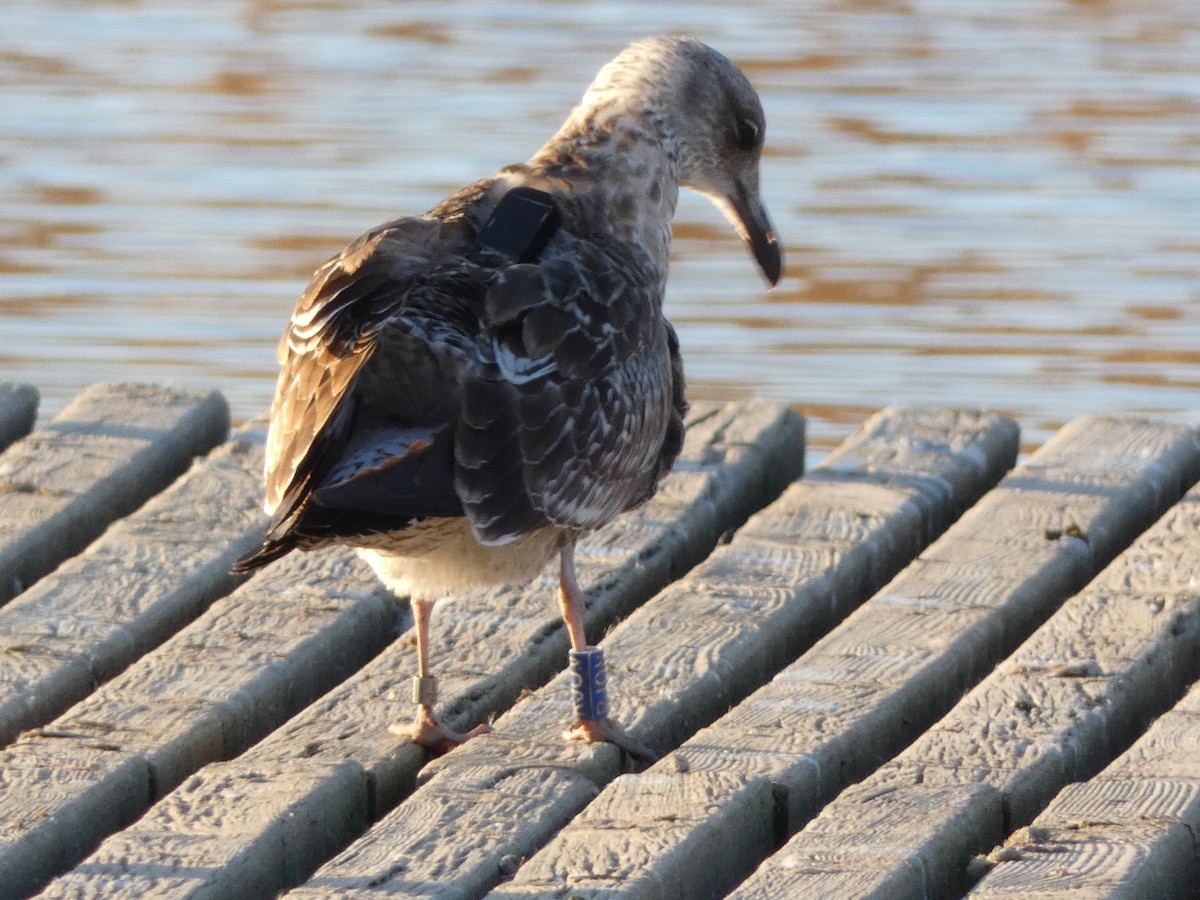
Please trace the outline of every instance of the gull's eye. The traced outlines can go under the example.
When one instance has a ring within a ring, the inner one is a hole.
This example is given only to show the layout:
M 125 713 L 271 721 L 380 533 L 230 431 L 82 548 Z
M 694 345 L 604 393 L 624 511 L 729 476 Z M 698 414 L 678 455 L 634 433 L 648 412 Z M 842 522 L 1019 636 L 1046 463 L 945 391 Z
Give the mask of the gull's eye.
M 759 145 L 760 129 L 753 121 L 745 118 L 739 118 L 735 120 L 732 135 L 735 146 L 741 151 L 748 152 L 754 149 Z

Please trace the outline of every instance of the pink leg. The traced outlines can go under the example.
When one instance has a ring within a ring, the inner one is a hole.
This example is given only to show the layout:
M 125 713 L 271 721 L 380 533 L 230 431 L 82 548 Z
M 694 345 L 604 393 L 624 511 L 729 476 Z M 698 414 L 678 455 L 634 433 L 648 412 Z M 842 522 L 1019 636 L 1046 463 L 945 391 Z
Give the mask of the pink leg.
M 391 733 L 408 739 L 437 755 L 441 755 L 472 738 L 492 730 L 488 724 L 482 724 L 466 733 L 455 732 L 446 728 L 437 720 L 432 708 L 436 700 L 436 679 L 430 676 L 428 656 L 429 622 L 435 601 L 414 597 L 410 600 L 414 615 L 414 624 L 417 640 L 418 674 L 415 683 L 414 700 L 419 705 L 413 724 L 394 723 L 389 729 Z
M 586 599 L 578 584 L 574 561 L 574 540 L 560 550 L 560 581 L 558 594 L 563 618 L 568 631 L 572 650 L 581 651 L 587 647 L 584 626 L 584 617 L 586 606 Z
M 585 635 L 584 622 L 586 599 L 578 583 L 574 561 L 575 544 L 573 540 L 561 550 L 559 597 L 563 617 L 570 639 L 572 651 L 579 652 L 585 650 L 588 646 Z M 645 763 L 651 763 L 658 758 L 654 752 L 631 737 L 616 723 L 607 717 L 596 719 L 576 718 L 567 733 L 569 740 L 613 743 L 634 758 Z

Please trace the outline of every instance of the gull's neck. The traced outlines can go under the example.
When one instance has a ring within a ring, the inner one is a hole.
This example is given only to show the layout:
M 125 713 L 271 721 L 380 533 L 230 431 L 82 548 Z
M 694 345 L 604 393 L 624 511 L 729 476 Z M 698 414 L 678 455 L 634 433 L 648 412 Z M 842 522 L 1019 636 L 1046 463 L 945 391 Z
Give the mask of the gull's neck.
M 637 254 L 652 271 L 652 276 L 665 285 L 671 227 L 678 197 L 679 180 L 678 145 L 656 116 L 645 107 L 631 109 L 629 104 L 590 90 L 559 130 L 527 163 L 533 171 L 570 186 L 569 190 L 608 234 Z

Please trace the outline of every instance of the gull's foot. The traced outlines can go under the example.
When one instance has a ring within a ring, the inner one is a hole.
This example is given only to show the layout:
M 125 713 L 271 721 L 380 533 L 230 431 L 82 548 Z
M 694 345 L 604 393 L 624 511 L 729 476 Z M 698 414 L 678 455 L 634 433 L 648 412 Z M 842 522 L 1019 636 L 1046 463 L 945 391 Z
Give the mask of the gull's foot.
M 489 733 L 493 730 L 489 724 L 481 724 L 467 732 L 456 732 L 445 727 L 428 711 L 422 707 L 412 723 L 397 722 L 389 727 L 388 732 L 398 737 L 405 738 L 427 750 L 435 756 L 441 756 L 472 738 Z
M 577 719 L 566 733 L 567 738 L 574 741 L 599 742 L 613 743 L 634 760 L 645 765 L 650 765 L 657 761 L 658 757 L 654 751 L 632 738 L 617 724 L 609 718 L 600 719 Z

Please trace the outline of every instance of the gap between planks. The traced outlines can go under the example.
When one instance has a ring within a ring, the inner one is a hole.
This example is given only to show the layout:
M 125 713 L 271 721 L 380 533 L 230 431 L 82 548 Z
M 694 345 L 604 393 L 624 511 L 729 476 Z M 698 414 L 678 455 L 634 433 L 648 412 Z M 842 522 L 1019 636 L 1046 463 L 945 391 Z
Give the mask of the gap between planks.
M 11 599 L 96 538 L 110 522 L 134 510 L 185 471 L 193 459 L 226 439 L 229 427 L 228 405 L 219 393 L 177 390 L 122 384 L 91 386 L 47 424 L 0 452 L 0 603 Z
M 630 616 L 604 639 L 610 660 L 610 696 L 634 737 L 660 750 L 667 750 L 756 686 L 796 650 L 865 598 L 1001 476 L 1016 456 L 1017 428 L 1000 417 L 950 410 L 891 409 L 874 418 L 824 465 L 756 516 L 702 564 Z M 546 688 L 524 699 L 496 723 L 496 731 L 428 765 L 418 791 L 294 893 L 294 897 L 351 897 L 406 892 L 462 897 L 479 896 L 588 804 L 622 766 L 615 747 L 565 743 L 567 679 L 561 675 Z
M 35 422 L 39 399 L 39 392 L 30 385 L 0 382 L 0 451 L 30 432 Z
M 245 579 L 230 573 L 231 563 L 260 543 L 267 521 L 260 504 L 264 435 L 261 426 L 241 430 L 233 439 L 195 462 L 183 477 L 124 519 L 119 520 L 81 554 L 70 559 L 0 610 L 0 745 L 8 744 L 23 730 L 49 722 L 202 613 Z
M 1018 830 L 987 860 L 993 867 L 969 894 L 974 898 L 1027 897 L 1043 899 L 1108 900 L 1191 896 L 1200 877 L 1197 837 L 1200 833 L 1200 683 L 1194 683 L 1182 700 L 1156 720 L 1143 735 L 1093 779 L 1067 785 L 1029 825 Z M 1065 679 L 1086 686 L 1089 702 L 1081 722 L 1060 737 L 1061 747 L 1072 752 L 1073 744 L 1122 746 L 1146 718 L 1168 703 L 1183 683 L 1200 675 L 1200 489 L 1195 489 L 1092 586 L 1069 618 L 1065 617 L 1050 648 L 1027 646 L 1013 663 L 1013 671 Z M 1095 752 L 1076 762 L 1068 777 L 1086 775 L 1102 756 Z M 1061 779 L 1038 784 L 1037 801 L 1045 798 Z M 1045 656 L 1045 649 L 1058 650 L 1057 656 Z
M 123 827 L 204 764 L 237 754 L 365 663 L 392 640 L 402 612 L 349 550 L 294 555 L 265 569 L 170 640 L 47 727 L 28 734 L 1 754 L 0 761 L 13 789 L 0 794 L 0 813 L 7 821 L 7 840 L 0 844 L 0 884 L 7 896 L 30 892 L 55 873 L 75 864 L 106 835 Z M 618 614 L 704 555 L 723 533 L 784 487 L 803 462 L 802 420 L 778 404 L 753 403 L 736 405 L 696 405 L 680 465 L 652 504 L 591 537 L 581 554 L 581 575 L 599 596 L 593 613 Z M 358 811 L 332 827 L 317 824 L 310 833 L 289 833 L 289 847 L 338 832 L 410 783 L 420 760 L 386 734 L 386 723 L 407 705 L 377 678 L 347 681 L 351 699 L 341 715 L 379 760 L 370 780 L 358 764 L 343 764 L 348 729 L 332 729 L 324 711 L 296 725 L 306 736 L 303 744 L 287 743 L 287 754 L 300 756 L 299 769 L 327 762 L 358 786 Z M 495 591 L 462 599 L 480 625 L 492 630 L 491 620 L 521 597 L 535 596 L 543 614 L 532 628 L 546 646 L 553 646 L 553 584 L 543 578 L 527 589 Z M 468 712 L 473 701 L 482 711 L 517 694 L 521 683 L 497 684 L 464 692 L 453 682 L 471 674 L 461 668 L 445 680 L 446 693 Z M 407 682 L 411 649 L 402 637 L 384 674 L 396 684 Z M 442 618 L 446 655 L 467 624 L 459 617 Z M 466 647 L 478 643 L 479 633 L 468 630 Z M 252 812 L 270 817 L 270 803 Z M 326 741 L 325 756 L 313 744 Z M 541 667 L 553 671 L 548 654 Z
M 1110 564 L 1085 590 L 1070 599 L 942 719 L 892 761 L 841 794 L 730 896 L 739 900 L 844 896 L 891 898 L 959 897 L 977 874 L 971 857 L 992 846 L 1014 827 L 1030 820 L 1067 781 L 1089 777 L 1183 689 L 1200 667 L 1200 599 L 1194 594 L 1197 577 L 1197 491 L 1191 492 Z M 1072 434 L 1090 456 L 1070 485 L 1079 498 L 1111 496 L 1088 517 L 1077 504 L 1072 512 L 1073 538 L 1064 530 L 1059 540 L 1086 546 L 1099 562 L 1110 559 L 1138 520 L 1149 526 L 1173 499 L 1200 476 L 1200 449 L 1195 432 L 1173 426 L 1095 419 L 1089 436 Z M 1041 896 L 1020 891 L 1009 896 Z

